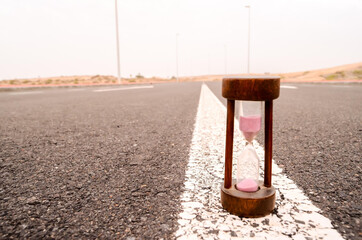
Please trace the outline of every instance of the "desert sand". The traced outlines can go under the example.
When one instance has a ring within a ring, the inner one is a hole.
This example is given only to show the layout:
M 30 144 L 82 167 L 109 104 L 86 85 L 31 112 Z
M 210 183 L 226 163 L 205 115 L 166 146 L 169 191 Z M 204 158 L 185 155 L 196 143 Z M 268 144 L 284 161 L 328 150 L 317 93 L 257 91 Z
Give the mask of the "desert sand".
M 357 82 L 362 82 L 362 62 L 323 69 L 300 72 L 269 74 L 274 76 L 276 75 L 281 77 L 281 82 L 330 82 L 339 81 L 344 82 L 348 81 Z M 82 76 L 63 76 L 42 78 L 22 79 L 16 79 L 0 81 L 0 88 L 47 86 L 66 86 L 89 85 L 108 85 L 117 84 L 117 79 L 115 76 L 105 75 L 84 75 Z M 146 78 L 139 74 L 133 78 L 122 78 L 122 84 L 158 83 L 171 82 L 175 82 L 176 78 L 167 79 L 158 77 Z M 198 76 L 188 76 L 180 77 L 179 81 L 183 82 L 196 81 L 221 81 L 225 75 L 202 75 Z M 247 74 L 234 74 L 226 76 L 242 76 Z

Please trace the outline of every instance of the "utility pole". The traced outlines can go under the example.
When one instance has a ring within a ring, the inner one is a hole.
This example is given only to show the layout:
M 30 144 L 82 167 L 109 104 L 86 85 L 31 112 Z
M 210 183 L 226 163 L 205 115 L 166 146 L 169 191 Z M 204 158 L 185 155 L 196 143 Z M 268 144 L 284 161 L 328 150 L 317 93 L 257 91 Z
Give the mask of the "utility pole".
M 178 41 L 179 33 L 177 33 L 176 36 L 176 73 L 177 83 L 179 83 L 179 78 L 178 63 Z
M 227 46 L 228 45 L 224 44 L 224 74 L 227 75 Z
M 120 61 L 119 44 L 119 39 L 118 22 L 118 13 L 117 0 L 115 0 L 115 13 L 116 29 L 116 38 L 117 54 L 117 68 L 118 84 L 121 84 L 121 76 L 120 65 Z

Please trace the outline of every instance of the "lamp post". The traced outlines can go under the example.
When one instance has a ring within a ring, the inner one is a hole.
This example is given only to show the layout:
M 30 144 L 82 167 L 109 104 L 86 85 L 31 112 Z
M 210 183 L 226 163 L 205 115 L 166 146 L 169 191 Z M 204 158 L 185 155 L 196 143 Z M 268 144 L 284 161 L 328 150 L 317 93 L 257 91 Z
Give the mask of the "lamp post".
M 178 65 L 178 41 L 179 33 L 177 33 L 176 36 L 176 75 L 177 83 L 179 82 L 179 78 Z
M 228 45 L 224 44 L 224 74 L 227 75 L 227 46 Z
M 119 40 L 118 23 L 118 13 L 117 0 L 115 0 L 115 14 L 116 30 L 116 38 L 117 54 L 117 70 L 118 84 L 121 84 L 121 77 L 120 66 L 120 62 L 119 45 Z
M 250 74 L 250 7 L 251 9 L 250 5 L 246 5 L 248 6 L 245 6 L 245 8 L 248 8 L 248 58 L 247 73 Z

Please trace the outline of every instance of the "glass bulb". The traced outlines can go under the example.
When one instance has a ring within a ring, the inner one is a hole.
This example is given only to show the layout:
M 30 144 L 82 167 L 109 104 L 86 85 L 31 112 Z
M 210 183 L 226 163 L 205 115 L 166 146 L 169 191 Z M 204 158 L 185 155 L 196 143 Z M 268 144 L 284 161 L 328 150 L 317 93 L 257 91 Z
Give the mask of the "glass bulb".
M 248 143 L 241 153 L 238 159 L 237 166 L 237 189 L 242 191 L 249 192 L 254 192 L 258 190 L 259 168 L 259 164 L 260 160 L 253 146 L 253 145 Z
M 239 127 L 245 138 L 250 144 L 252 141 L 256 136 L 260 130 L 261 128 L 261 102 L 247 101 L 242 101 L 240 104 L 239 115 L 240 113 L 239 122 Z

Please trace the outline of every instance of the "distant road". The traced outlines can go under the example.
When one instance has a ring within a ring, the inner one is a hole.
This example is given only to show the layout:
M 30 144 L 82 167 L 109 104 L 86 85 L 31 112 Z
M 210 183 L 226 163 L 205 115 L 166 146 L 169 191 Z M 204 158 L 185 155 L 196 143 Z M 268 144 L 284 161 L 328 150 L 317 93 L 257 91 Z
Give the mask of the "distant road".
M 199 99 L 201 83 L 146 84 L 146 88 L 114 90 L 121 87 L 95 87 L 60 89 L 22 90 L 0 93 L 0 238 L 114 238 L 141 237 L 170 239 L 178 227 L 178 215 L 181 210 L 180 201 L 189 151 Z M 331 220 L 340 233 L 349 239 L 358 239 L 360 229 L 361 207 L 360 187 L 361 177 L 362 84 L 289 84 L 281 90 L 281 97 L 275 102 L 274 127 L 274 158 L 287 174 Z M 208 86 L 221 99 L 221 82 L 208 82 Z

